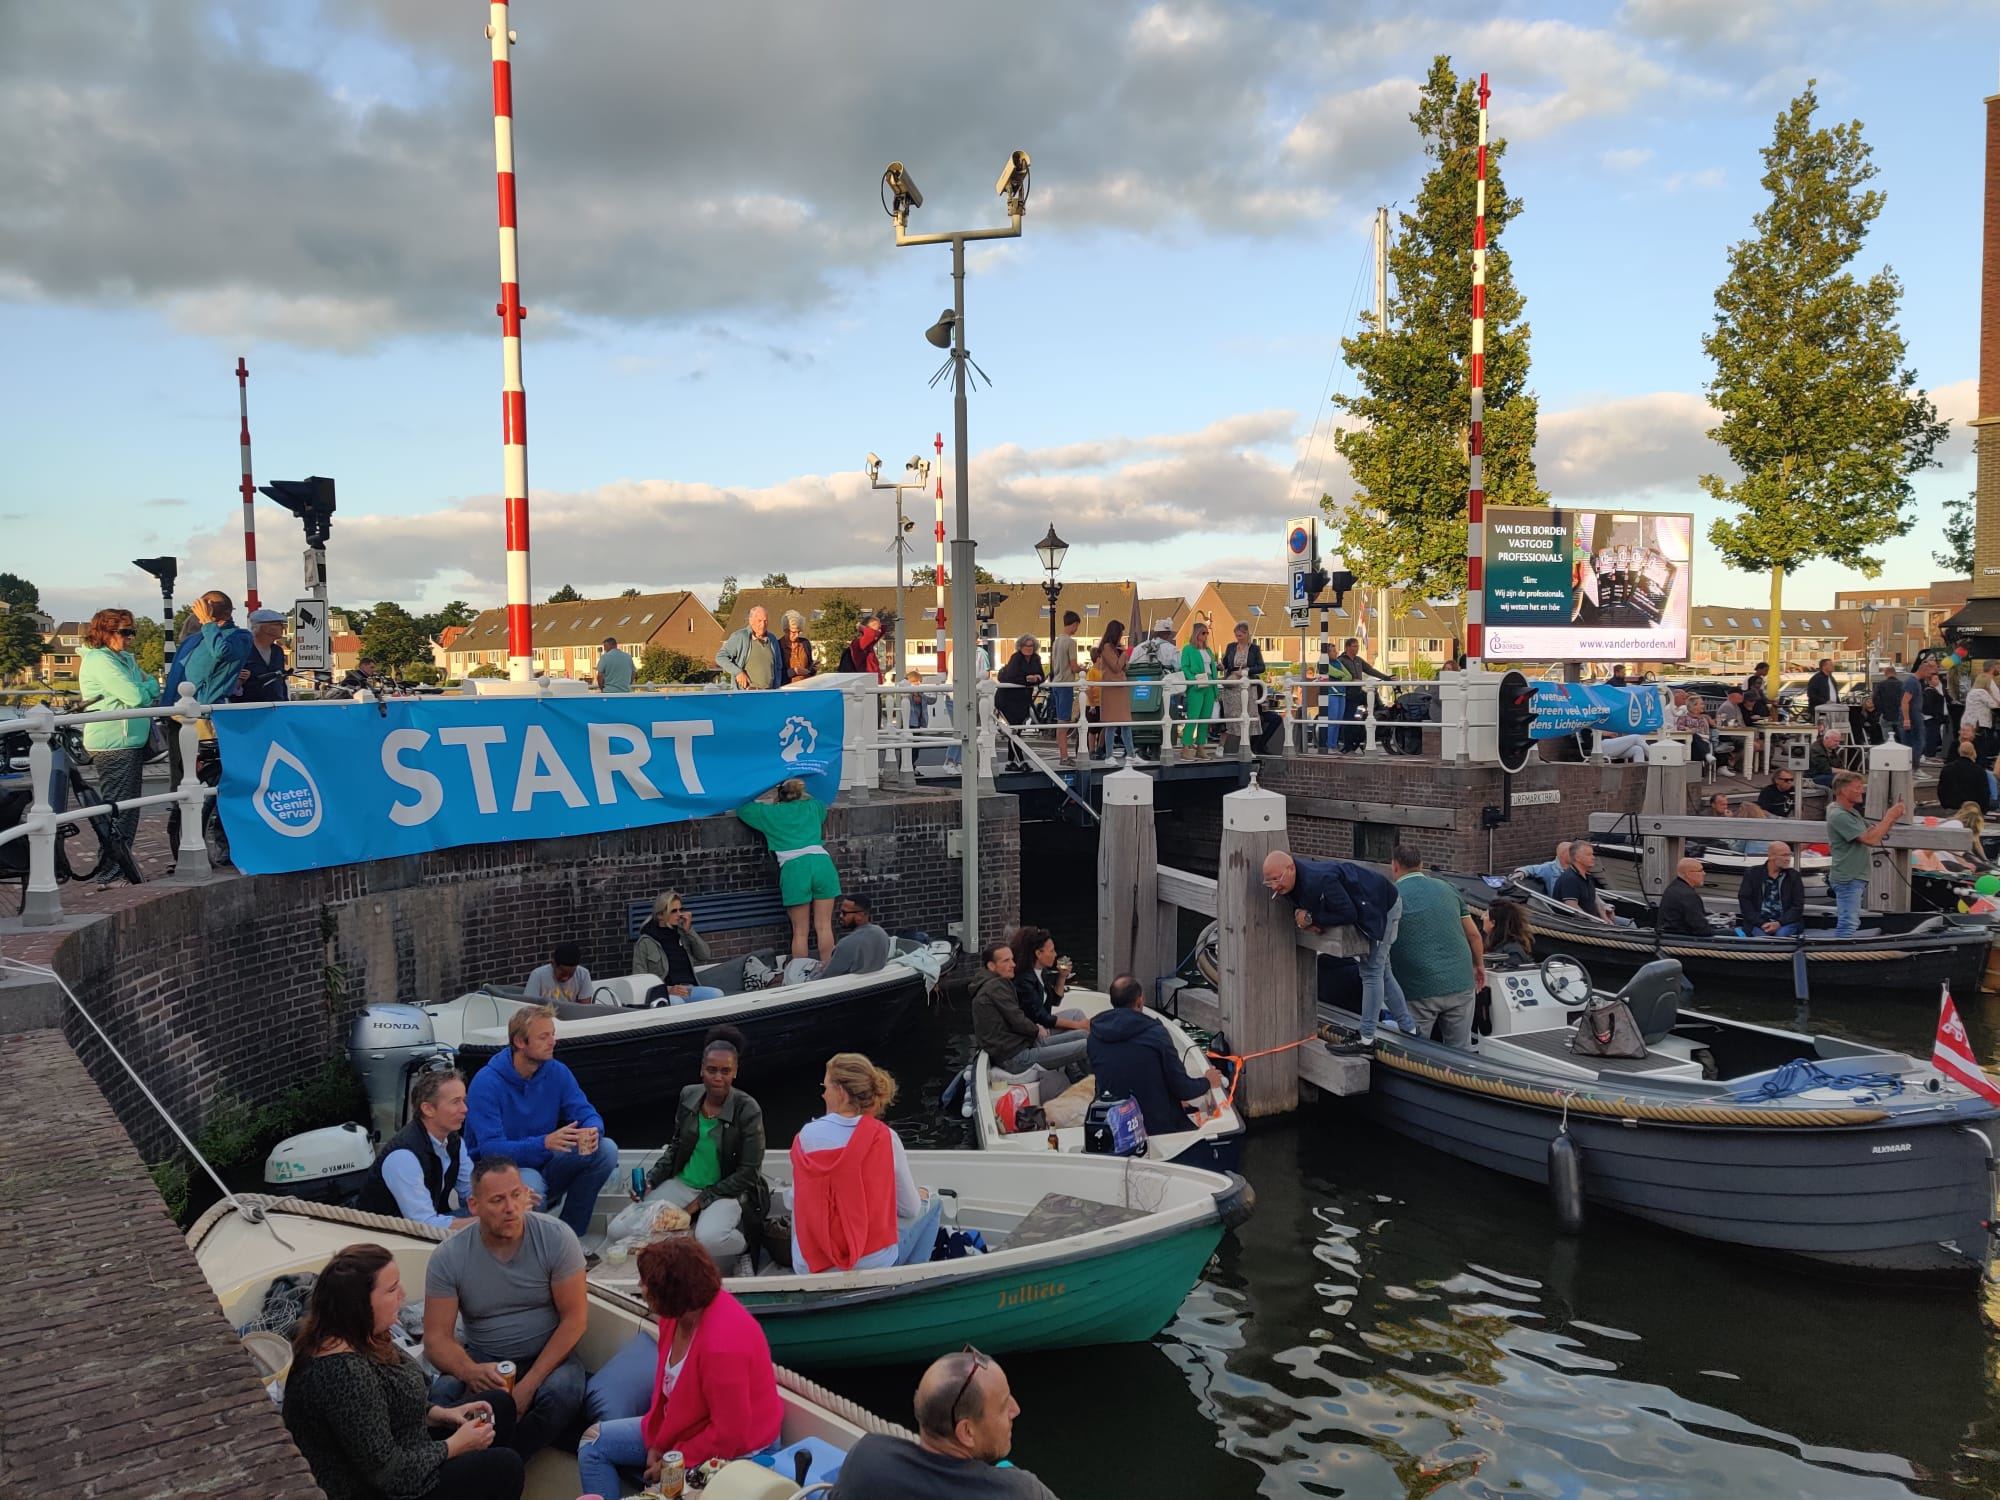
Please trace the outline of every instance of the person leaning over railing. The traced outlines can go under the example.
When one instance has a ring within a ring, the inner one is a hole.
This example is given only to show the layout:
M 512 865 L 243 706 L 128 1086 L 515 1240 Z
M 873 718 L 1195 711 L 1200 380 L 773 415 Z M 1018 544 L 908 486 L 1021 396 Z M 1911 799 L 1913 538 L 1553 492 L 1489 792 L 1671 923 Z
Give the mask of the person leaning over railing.
M 236 696 L 251 677 L 252 635 L 233 623 L 234 606 L 229 594 L 213 589 L 198 597 L 190 607 L 190 623 L 199 622 L 198 627 L 184 636 L 166 676 L 161 700 L 171 705 L 179 703 L 179 687 L 184 681 L 192 687 L 195 702 L 204 705 L 223 703 Z M 171 725 L 167 728 L 170 783 L 177 791 L 186 775 L 178 734 Z M 170 805 L 168 820 L 169 849 L 179 849 L 181 810 L 178 803 Z M 205 720 L 200 725 L 201 739 L 214 739 L 212 730 Z
M 84 630 L 79 685 L 87 710 L 146 708 L 158 701 L 159 691 L 151 676 L 140 669 L 129 647 L 136 625 L 131 611 L 110 607 L 96 612 Z M 144 717 L 86 723 L 82 728 L 83 742 L 97 770 L 99 791 L 107 802 L 121 803 L 139 795 L 147 746 L 156 720 Z M 122 809 L 116 817 L 116 834 L 129 850 L 136 837 L 141 809 Z

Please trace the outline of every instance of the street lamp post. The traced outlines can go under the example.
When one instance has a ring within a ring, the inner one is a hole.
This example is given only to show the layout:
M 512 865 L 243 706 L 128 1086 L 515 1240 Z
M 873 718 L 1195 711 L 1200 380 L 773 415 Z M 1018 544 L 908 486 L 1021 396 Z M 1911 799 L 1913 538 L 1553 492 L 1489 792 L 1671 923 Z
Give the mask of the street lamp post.
M 969 951 L 980 943 L 978 877 L 977 681 L 972 630 L 974 619 L 975 542 L 970 537 L 967 396 L 968 355 L 965 344 L 965 245 L 969 241 L 1020 237 L 1029 190 L 1030 160 L 1026 151 L 1011 152 L 996 187 L 1010 218 L 1010 228 L 909 235 L 908 214 L 923 203 L 922 193 L 900 162 L 891 162 L 882 176 L 883 204 L 895 224 L 898 247 L 946 243 L 951 246 L 954 305 L 926 334 L 935 347 L 950 347 L 954 395 L 955 457 L 955 534 L 952 542 L 953 698 L 956 736 L 960 743 L 962 843 L 962 942 Z
M 906 680 L 905 574 L 906 534 L 914 524 L 906 521 L 903 509 L 904 491 L 924 489 L 930 480 L 931 460 L 915 455 L 906 463 L 906 472 L 914 478 L 885 484 L 879 480 L 881 460 L 871 451 L 864 466 L 874 491 L 894 491 L 897 514 L 895 535 L 891 547 L 895 560 L 895 598 L 896 632 L 894 654 L 894 668 L 898 682 Z
M 1874 603 L 1865 603 L 1860 608 L 1859 613 L 1865 636 L 1865 654 L 1866 660 L 1865 677 L 1872 691 L 1877 672 L 1877 639 L 1874 633 L 1874 625 L 1878 611 Z
M 1056 611 L 1062 588 L 1056 576 L 1067 554 L 1068 546 L 1056 533 L 1052 521 L 1044 538 L 1035 545 L 1035 551 L 1045 570 L 1047 577 L 1043 587 L 1048 601 L 1051 651 L 1052 655 L 1057 634 L 1057 620 Z

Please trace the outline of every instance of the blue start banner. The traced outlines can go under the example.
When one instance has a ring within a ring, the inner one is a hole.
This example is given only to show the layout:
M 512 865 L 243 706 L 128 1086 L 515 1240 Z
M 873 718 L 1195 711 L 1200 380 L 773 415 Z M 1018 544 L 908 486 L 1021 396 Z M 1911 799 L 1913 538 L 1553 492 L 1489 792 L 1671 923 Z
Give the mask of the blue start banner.
M 844 703 L 837 691 L 391 700 L 383 704 L 279 705 L 214 714 L 223 768 L 216 799 L 237 868 L 261 874 L 360 862 L 484 842 L 555 838 L 691 819 L 731 811 L 789 777 L 803 778 L 814 797 L 831 802 L 840 784 Z
M 1557 739 L 1584 729 L 1601 729 L 1615 735 L 1659 733 L 1664 725 L 1664 713 L 1660 690 L 1651 686 L 1618 687 L 1546 681 L 1535 681 L 1534 718 L 1529 731 L 1533 740 Z

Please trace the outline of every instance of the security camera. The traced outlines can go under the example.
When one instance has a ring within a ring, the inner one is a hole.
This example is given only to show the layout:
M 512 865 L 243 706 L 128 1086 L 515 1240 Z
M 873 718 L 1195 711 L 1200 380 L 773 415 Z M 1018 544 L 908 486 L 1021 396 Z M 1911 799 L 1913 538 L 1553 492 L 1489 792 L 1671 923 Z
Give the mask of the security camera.
M 906 469 L 921 474 L 928 470 L 929 461 L 921 455 L 914 455 L 906 462 Z
M 865 464 L 865 469 L 872 481 L 879 475 L 881 463 L 880 457 L 871 451 L 866 457 Z
M 1025 151 L 1017 150 L 1010 154 L 996 183 L 996 194 L 1006 199 L 1011 213 L 1019 213 L 1025 208 L 1030 172 L 1030 157 Z
M 886 167 L 882 182 L 900 210 L 907 210 L 921 207 L 924 199 L 914 180 L 907 172 L 902 163 L 893 161 Z

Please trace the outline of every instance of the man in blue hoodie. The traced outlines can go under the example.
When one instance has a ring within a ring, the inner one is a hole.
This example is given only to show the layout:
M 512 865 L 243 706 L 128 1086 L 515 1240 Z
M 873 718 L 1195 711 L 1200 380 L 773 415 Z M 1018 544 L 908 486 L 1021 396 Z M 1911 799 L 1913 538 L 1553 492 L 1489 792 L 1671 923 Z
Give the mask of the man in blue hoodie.
M 1320 931 L 1333 927 L 1354 927 L 1370 944 L 1360 963 L 1362 998 L 1359 1042 L 1332 1047 L 1336 1053 L 1365 1052 L 1372 1048 L 1378 1017 L 1386 1007 L 1395 1024 L 1413 1035 L 1418 1028 L 1389 962 L 1400 924 L 1401 904 L 1396 887 L 1379 872 L 1357 862 L 1297 858 L 1282 850 L 1267 855 L 1262 871 L 1263 882 L 1274 898 L 1287 895 L 1294 903 L 1298 927 Z
M 586 1098 L 570 1069 L 555 1060 L 556 1012 L 552 1006 L 525 1006 L 514 1011 L 508 1022 L 509 1051 L 492 1057 L 473 1079 L 468 1092 L 464 1138 L 473 1162 L 490 1155 L 503 1155 L 519 1163 L 522 1181 L 541 1196 L 540 1208 L 562 1220 L 581 1237 L 587 1232 L 599 1192 L 618 1166 L 618 1148 L 603 1132 L 602 1118 Z
M 1186 1075 L 1165 1027 L 1142 1008 L 1143 988 L 1133 976 L 1122 973 L 1109 988 L 1110 1007 L 1093 1017 L 1088 1032 L 1087 1055 L 1099 1096 L 1132 1097 L 1139 1103 L 1148 1137 L 1189 1131 L 1192 1125 L 1187 1106 L 1224 1082 L 1214 1067 L 1199 1076 Z

